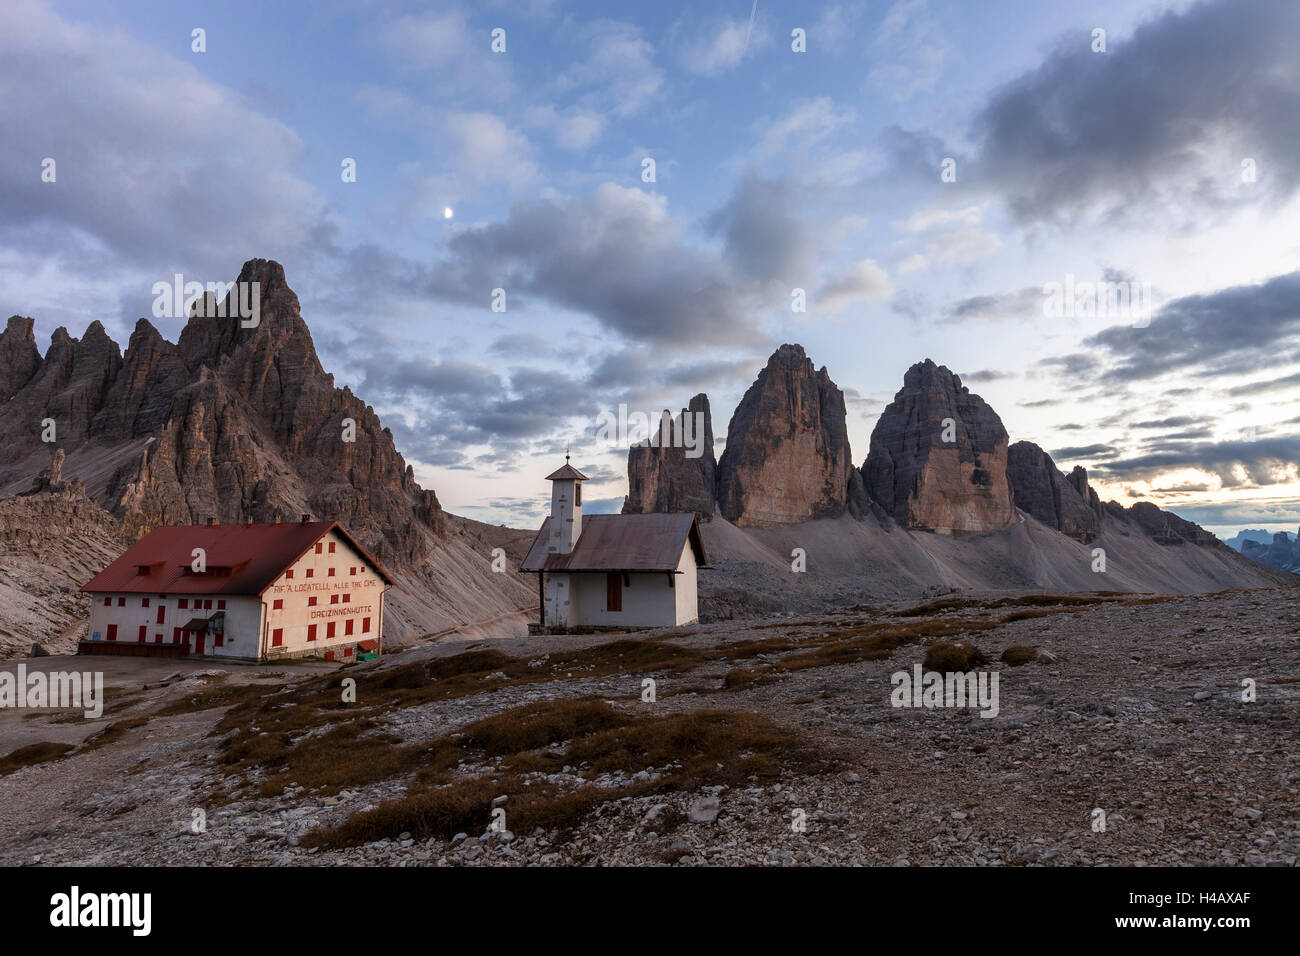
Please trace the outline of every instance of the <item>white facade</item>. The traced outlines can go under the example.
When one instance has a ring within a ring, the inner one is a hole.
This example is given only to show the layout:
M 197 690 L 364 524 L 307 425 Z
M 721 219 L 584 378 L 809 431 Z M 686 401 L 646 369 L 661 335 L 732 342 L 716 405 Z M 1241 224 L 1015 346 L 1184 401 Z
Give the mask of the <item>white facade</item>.
M 689 540 L 684 546 L 677 568 L 678 573 L 648 572 L 612 573 L 618 576 L 619 610 L 609 610 L 610 573 L 590 572 L 561 573 L 551 572 L 546 573 L 546 598 L 545 621 L 552 627 L 600 626 L 615 627 L 652 627 L 681 625 L 698 621 L 697 562 Z
M 316 544 L 284 570 L 261 595 L 159 594 L 91 592 L 90 640 L 123 643 L 177 644 L 189 642 L 191 655 L 251 660 L 316 655 L 347 661 L 360 641 L 375 641 L 381 649 L 385 581 L 372 565 L 335 530 L 323 535 Z M 224 613 L 222 634 L 183 633 L 181 629 L 195 618 L 209 618 Z

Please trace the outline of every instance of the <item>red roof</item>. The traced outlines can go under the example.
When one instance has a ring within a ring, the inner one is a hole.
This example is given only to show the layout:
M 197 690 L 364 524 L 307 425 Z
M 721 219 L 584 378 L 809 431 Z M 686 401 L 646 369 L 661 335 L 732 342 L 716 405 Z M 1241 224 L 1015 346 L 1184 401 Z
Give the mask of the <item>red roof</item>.
M 84 592 L 100 592 L 259 595 L 328 532 L 335 531 L 390 585 L 394 581 L 336 521 L 271 524 L 164 526 L 149 532 L 80 590 Z M 204 549 L 207 574 L 190 573 L 195 548 Z M 146 566 L 148 574 L 139 573 Z
M 697 564 L 703 566 L 708 563 L 695 515 L 691 513 L 658 513 L 627 515 L 583 515 L 580 536 L 572 552 L 565 555 L 547 552 L 551 517 L 546 518 L 521 566 L 520 571 L 674 571 L 688 542 L 694 551 Z
M 378 642 L 374 640 L 362 640 L 357 645 L 361 650 L 367 652 L 377 650 L 378 646 Z

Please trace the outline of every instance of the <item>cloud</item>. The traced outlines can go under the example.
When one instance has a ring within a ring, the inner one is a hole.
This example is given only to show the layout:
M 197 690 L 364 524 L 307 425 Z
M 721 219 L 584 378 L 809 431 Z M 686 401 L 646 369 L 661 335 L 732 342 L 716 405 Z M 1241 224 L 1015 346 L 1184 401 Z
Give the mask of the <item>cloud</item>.
M 703 76 L 714 76 L 737 66 L 748 55 L 752 54 L 766 45 L 769 37 L 763 25 L 757 21 L 751 22 L 749 18 L 737 19 L 723 17 L 712 19 L 706 23 L 688 26 L 681 21 L 674 25 L 674 37 L 678 43 L 677 52 L 680 63 L 689 72 Z
M 947 321 L 956 322 L 980 319 L 1022 319 L 1043 314 L 1044 293 L 1040 287 L 1025 287 L 1014 291 L 968 297 L 952 304 L 944 315 Z
M 743 176 L 729 202 L 709 218 L 706 224 L 710 231 L 724 239 L 729 259 L 744 273 L 759 281 L 780 281 L 789 285 L 802 287 L 808 284 L 813 272 L 814 232 L 811 225 L 801 216 L 802 205 L 798 191 L 789 180 L 766 179 L 752 169 Z
M 1102 378 L 1124 381 L 1150 379 L 1164 374 L 1202 368 L 1219 375 L 1230 368 L 1241 369 L 1274 366 L 1282 349 L 1293 347 L 1300 341 L 1300 271 L 1272 278 L 1258 285 L 1232 287 L 1207 294 L 1188 296 L 1168 302 L 1150 321 L 1149 327 L 1113 326 L 1085 340 L 1084 344 L 1108 353 L 1113 365 Z
M 757 154 L 761 156 L 776 156 L 786 151 L 789 146 L 804 149 L 825 139 L 829 135 L 853 121 L 853 111 L 837 112 L 830 97 L 822 96 L 800 102 L 784 115 L 774 120 L 768 119 L 761 122 L 763 133 L 756 147 Z
M 515 204 L 503 221 L 466 228 L 448 241 L 449 255 L 432 267 L 429 294 L 456 301 L 484 304 L 495 287 L 507 290 L 507 308 L 517 308 L 517 296 L 532 296 L 594 318 L 600 326 L 628 340 L 676 346 L 720 342 L 735 346 L 754 341 L 759 333 L 750 309 L 758 291 L 715 252 L 686 243 L 683 224 L 669 215 L 665 197 L 606 183 L 587 196 L 550 198 Z
M 1294 483 L 1300 475 L 1300 435 L 1261 438 L 1253 441 L 1236 440 L 1215 442 L 1167 441 L 1151 445 L 1141 454 L 1109 461 L 1099 469 L 1107 479 L 1133 480 L 1150 479 L 1179 469 L 1194 469 L 1217 475 L 1225 488 L 1249 485 L 1262 486 Z
M 1209 208 L 1252 202 L 1277 207 L 1300 187 L 1300 64 L 1300 5 L 1282 0 L 1219 0 L 1160 15 L 1137 28 L 1129 39 L 1111 37 L 1107 53 L 1092 53 L 1089 29 L 1072 31 L 1040 66 L 998 89 L 975 117 L 969 136 L 977 145 L 976 167 L 967 179 L 989 182 L 999 191 L 1018 220 L 1068 222 L 1090 213 L 1104 218 L 1149 217 L 1154 207 L 1177 219 L 1193 216 L 1201 225 Z M 1243 156 L 1257 159 L 1260 180 L 1247 188 L 1240 175 Z
M 984 369 L 972 373 L 964 374 L 960 376 L 963 382 L 976 383 L 982 383 L 1015 378 L 1015 373 L 989 369 Z
M 942 76 L 947 50 L 937 23 L 928 13 L 926 0 L 898 0 L 889 9 L 877 29 L 873 45 L 875 65 L 869 73 L 869 82 L 885 90 L 887 96 L 897 102 L 903 102 L 935 86 Z
M 659 96 L 664 82 L 664 74 L 655 64 L 655 49 L 636 25 L 609 20 L 599 20 L 582 28 L 579 38 L 587 45 L 587 57 L 564 72 L 556 85 L 561 90 L 586 89 L 581 98 L 582 105 L 589 110 L 622 118 L 641 112 Z
M 852 302 L 874 299 L 888 298 L 893 292 L 887 272 L 874 261 L 867 259 L 853 264 L 843 271 L 828 278 L 818 291 L 813 301 L 818 308 L 833 315 Z
M 245 106 L 238 94 L 203 77 L 194 66 L 103 26 L 72 26 L 42 3 L 19 0 L 5 5 L 5 27 L 0 36 L 0 129 L 0 206 L 4 211 L 3 240 L 46 263 L 70 263 L 83 284 L 91 273 L 114 274 L 120 286 L 125 271 L 133 267 L 157 278 L 182 270 L 200 281 L 226 280 L 233 249 L 258 249 L 282 259 L 331 248 L 336 230 L 322 197 L 292 171 L 303 161 L 303 145 L 294 130 Z M 43 158 L 55 159 L 57 181 L 41 182 Z

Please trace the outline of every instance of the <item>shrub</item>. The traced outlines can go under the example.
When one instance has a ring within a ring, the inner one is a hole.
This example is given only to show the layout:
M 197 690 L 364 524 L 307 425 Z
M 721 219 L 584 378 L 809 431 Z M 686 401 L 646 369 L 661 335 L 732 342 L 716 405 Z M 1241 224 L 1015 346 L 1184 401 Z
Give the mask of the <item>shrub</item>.
M 988 662 L 987 656 L 972 644 L 961 642 L 955 643 L 939 642 L 928 646 L 924 660 L 925 669 L 944 673 L 968 671 Z
M 1037 647 L 1030 645 L 1017 645 L 1006 648 L 1001 655 L 1001 661 L 1011 666 L 1018 666 L 1026 664 L 1034 660 L 1037 655 Z

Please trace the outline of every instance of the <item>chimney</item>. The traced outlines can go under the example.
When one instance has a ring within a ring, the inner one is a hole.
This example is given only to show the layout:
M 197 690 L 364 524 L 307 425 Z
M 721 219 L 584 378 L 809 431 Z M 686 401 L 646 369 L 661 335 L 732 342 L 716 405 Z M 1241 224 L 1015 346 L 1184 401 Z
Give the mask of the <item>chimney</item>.
M 301 523 L 309 523 L 311 520 L 311 514 L 301 514 Z

